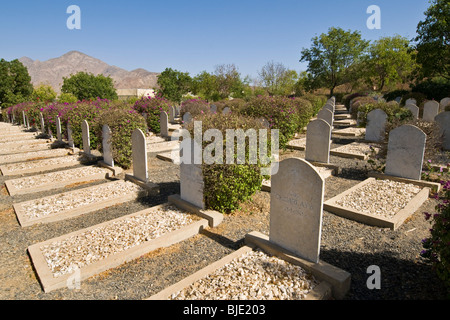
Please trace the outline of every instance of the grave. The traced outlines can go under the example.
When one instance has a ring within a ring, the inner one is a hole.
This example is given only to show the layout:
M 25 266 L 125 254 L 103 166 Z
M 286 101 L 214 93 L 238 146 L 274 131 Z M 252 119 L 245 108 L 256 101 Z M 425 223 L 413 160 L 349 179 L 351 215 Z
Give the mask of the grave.
M 419 107 L 418 107 L 414 104 L 408 103 L 410 104 L 406 104 L 405 107 L 406 109 L 410 110 L 413 115 L 414 120 L 419 118 Z
M 41 133 L 45 134 L 45 126 L 44 119 L 42 113 L 39 114 L 40 123 Z
M 433 122 L 436 116 L 439 112 L 439 110 L 440 106 L 438 102 L 433 100 L 434 101 L 427 101 L 424 105 L 423 115 L 423 119 L 424 121 Z
M 72 155 L 80 151 L 75 147 L 73 152 L 63 148 L 59 148 L 57 149 L 44 150 L 22 153 L 16 154 L 0 155 L 0 165 L 19 162 L 38 160 L 64 156 L 68 155 Z
M 62 135 L 61 124 L 59 116 L 56 116 L 56 120 L 55 120 L 56 125 L 56 129 L 57 139 L 59 142 L 62 142 Z
M 329 162 L 329 156 L 331 140 L 331 127 L 329 123 L 322 119 L 318 119 L 310 122 L 307 127 L 306 143 L 305 148 L 305 160 L 316 163 L 316 162 L 328 164 Z
M 193 119 L 190 113 L 188 112 L 187 112 L 183 115 L 182 119 L 183 123 L 184 128 L 185 127 L 191 123 Z
M 403 224 L 407 218 L 414 214 L 429 197 L 430 188 L 422 186 L 412 181 L 398 181 L 385 176 L 378 180 L 374 177 L 370 177 L 362 182 L 333 198 L 328 200 L 324 204 L 323 209 L 334 214 L 369 225 L 395 230 Z
M 144 188 L 150 192 L 158 192 L 159 186 L 149 181 L 148 174 L 148 164 L 147 145 L 146 138 L 143 132 L 139 129 L 135 129 L 132 134 L 132 161 L 133 173 L 132 175 L 128 174 L 125 175 L 125 179 L 133 182 Z
M 31 140 L 29 144 L 24 141 L 0 143 L 0 155 L 17 154 L 35 151 L 46 150 L 51 150 L 51 144 L 44 140 Z
M 89 125 L 87 121 L 85 120 L 83 120 L 81 128 L 82 128 L 82 137 L 83 151 L 86 156 L 90 156 L 91 155 L 90 144 L 90 138 Z
M 356 142 L 352 142 L 352 143 L 335 148 L 330 150 L 330 155 L 347 158 L 352 158 L 362 160 L 367 160 L 369 156 L 372 152 L 379 153 L 380 147 L 376 145 L 371 145 L 364 143 Z
M 333 127 L 333 112 L 326 108 L 322 108 L 317 115 L 317 119 L 321 119 L 326 121 L 331 127 L 332 129 Z
M 102 167 L 107 168 L 112 171 L 114 176 L 116 176 L 122 172 L 122 169 L 114 165 L 114 159 L 112 149 L 113 151 L 112 142 L 112 133 L 108 125 L 103 125 L 102 128 L 102 144 L 103 156 L 103 160 L 99 161 L 98 160 L 98 165 Z
M 385 128 L 387 120 L 387 114 L 383 110 L 379 109 L 375 109 L 368 113 L 367 117 L 367 121 L 365 137 L 365 141 L 376 142 L 380 142 L 384 141 L 385 135 Z
M 438 114 L 435 118 L 435 121 L 438 125 L 440 127 L 443 138 L 443 149 L 448 151 L 449 149 L 450 151 L 450 111 L 445 111 L 447 112 L 442 112 Z
M 441 99 L 440 104 L 440 112 L 444 112 L 445 111 L 445 107 L 450 104 L 450 97 L 446 97 L 446 98 Z
M 348 127 L 346 128 L 340 129 L 336 129 L 332 131 L 332 137 L 334 134 L 334 136 L 353 137 L 357 137 L 364 136 L 366 132 L 366 128 Z
M 238 250 L 188 277 L 150 297 L 149 300 L 158 300 L 175 298 L 179 293 L 194 284 L 215 293 L 216 291 L 211 285 L 207 277 L 212 276 L 220 283 L 220 278 L 236 272 L 230 267 L 235 265 L 236 259 L 245 259 L 252 252 L 258 256 L 265 255 L 274 259 L 272 263 L 263 265 L 272 265 L 280 259 L 286 269 L 296 266 L 301 270 L 294 273 L 300 277 L 305 273 L 315 280 L 315 285 L 310 286 L 301 296 L 297 295 L 295 299 L 317 300 L 330 298 L 341 299 L 345 296 L 350 287 L 351 275 L 345 271 L 331 265 L 319 259 L 320 251 L 320 243 L 322 224 L 324 184 L 324 180 L 312 165 L 301 159 L 291 158 L 282 161 L 277 174 L 273 176 L 274 190 L 271 194 L 270 221 L 270 231 L 268 236 L 258 232 L 250 232 L 245 237 L 245 245 Z M 274 279 L 275 275 L 268 272 L 262 276 L 253 276 L 250 272 L 251 281 L 242 273 L 238 273 L 234 282 L 239 285 L 238 289 L 230 286 L 227 291 L 237 290 L 234 296 L 240 299 L 252 298 L 260 300 L 267 296 L 255 293 L 253 297 L 244 294 L 250 292 L 251 288 L 243 287 L 243 283 L 262 288 L 266 286 L 268 277 Z M 250 255 L 249 262 L 246 262 L 247 270 L 255 268 L 250 265 L 256 263 L 257 259 Z M 286 299 L 286 297 L 272 296 L 268 295 L 270 299 Z M 208 295 L 200 299 L 213 299 Z M 302 281 L 294 277 L 293 281 Z M 224 275 L 215 276 L 219 272 Z M 220 272 L 226 267 L 226 272 Z
M 421 176 L 426 139 L 426 136 L 424 132 L 415 126 L 411 125 L 404 125 L 394 129 L 390 132 L 388 144 L 388 150 L 386 160 L 385 174 L 415 180 L 420 180 Z
M 169 136 L 169 122 L 167 113 L 165 111 L 161 111 L 160 116 L 160 133 L 161 137 L 166 138 L 170 137 Z
M 225 107 L 222 112 L 223 115 L 226 115 L 231 113 L 231 109 L 229 107 Z

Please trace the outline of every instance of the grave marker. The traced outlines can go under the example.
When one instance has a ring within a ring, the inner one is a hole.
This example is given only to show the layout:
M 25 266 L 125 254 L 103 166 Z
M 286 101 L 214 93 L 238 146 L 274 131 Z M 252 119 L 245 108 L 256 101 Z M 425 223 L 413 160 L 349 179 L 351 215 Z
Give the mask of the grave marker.
M 410 125 L 403 125 L 392 130 L 389 135 L 388 149 L 386 163 L 385 174 L 415 180 L 420 180 L 421 176 L 426 139 L 426 134 L 416 126 Z
M 169 106 L 169 120 L 172 124 L 173 123 L 175 122 L 175 108 L 173 106 Z
M 450 97 L 445 97 L 447 98 L 443 98 L 440 102 L 440 112 L 444 112 L 445 111 L 445 107 L 449 104 L 450 104 Z
M 217 111 L 217 106 L 216 105 L 212 105 L 210 106 L 210 110 L 212 113 L 216 113 Z
M 387 114 L 383 110 L 379 109 L 375 109 L 368 113 L 367 118 L 367 124 L 366 129 L 365 140 L 375 142 L 380 142 L 384 140 L 385 134 L 385 129 L 387 118 Z
M 329 159 L 331 139 L 331 127 L 325 120 L 321 119 L 317 119 L 309 123 L 307 127 L 306 142 L 305 159 L 308 161 L 325 163 L 329 163 Z
M 324 189 L 324 180 L 314 167 L 306 161 L 298 158 L 289 158 L 280 162 L 277 174 L 273 175 L 271 179 L 270 212 L 270 228 L 269 237 L 270 241 L 294 253 L 300 257 L 315 263 L 319 262 L 320 245 L 322 224 Z
M 114 167 L 114 163 L 112 149 L 112 134 L 109 126 L 107 125 L 103 125 L 102 130 L 102 140 L 103 158 L 103 162 L 109 166 Z
M 74 143 L 73 137 L 73 133 L 70 123 L 68 123 L 67 126 L 67 135 L 68 143 L 69 147 L 73 149 L 75 148 Z
M 82 125 L 82 134 L 83 152 L 88 155 L 90 155 L 91 154 L 90 149 L 90 140 L 89 125 L 87 121 L 85 120 L 83 120 Z
M 444 150 L 450 150 L 450 111 L 445 111 L 447 112 L 442 112 L 438 114 L 435 118 L 436 123 L 437 123 L 441 130 L 443 137 L 443 146 Z
M 57 139 L 60 143 L 62 141 L 62 137 L 61 124 L 59 116 L 56 116 L 56 127 Z
M 411 111 L 413 115 L 414 119 L 418 119 L 419 117 L 419 107 L 418 107 L 414 104 L 407 104 L 406 103 L 405 108 Z
M 439 112 L 440 105 L 439 104 L 437 101 L 427 101 L 424 105 L 423 116 L 423 120 L 425 121 L 432 122 L 435 120 L 434 119 Z
M 183 120 L 184 126 L 186 126 L 192 121 L 192 117 L 190 113 L 188 112 L 186 112 L 183 116 Z
M 201 163 L 202 151 L 199 145 L 193 139 L 185 139 L 181 142 L 180 149 L 184 151 L 182 153 L 189 152 L 180 156 L 181 161 L 180 166 L 180 193 L 181 199 L 190 203 L 202 209 L 205 209 L 204 197 L 203 193 L 204 183 L 202 171 L 202 165 L 197 163 Z
M 317 117 L 319 119 L 325 120 L 332 128 L 333 125 L 333 119 L 334 117 L 332 111 L 328 108 L 324 107 L 318 112 Z
M 40 116 L 41 132 L 44 133 L 45 133 L 45 129 L 44 120 L 42 113 L 41 112 L 39 116 Z
M 231 109 L 229 107 L 225 107 L 222 112 L 223 115 L 230 114 L 231 113 Z
M 166 112 L 165 111 L 161 111 L 160 114 L 160 133 L 163 138 L 169 137 L 169 129 L 168 116 Z

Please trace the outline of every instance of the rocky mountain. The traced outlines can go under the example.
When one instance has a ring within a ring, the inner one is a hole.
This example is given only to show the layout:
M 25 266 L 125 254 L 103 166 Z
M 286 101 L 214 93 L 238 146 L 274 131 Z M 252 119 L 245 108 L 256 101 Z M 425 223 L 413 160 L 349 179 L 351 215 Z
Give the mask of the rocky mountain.
M 67 77 L 81 71 L 92 73 L 96 75 L 101 74 L 109 76 L 114 80 L 116 89 L 150 89 L 156 87 L 157 77 L 159 73 L 152 72 L 142 69 L 138 69 L 130 71 L 114 66 L 109 65 L 102 61 L 77 51 L 71 51 L 59 57 L 45 61 L 33 60 L 28 57 L 23 57 L 19 59 L 27 68 L 32 80 L 33 85 L 38 85 L 42 83 L 51 85 L 58 94 L 63 82 L 63 77 Z

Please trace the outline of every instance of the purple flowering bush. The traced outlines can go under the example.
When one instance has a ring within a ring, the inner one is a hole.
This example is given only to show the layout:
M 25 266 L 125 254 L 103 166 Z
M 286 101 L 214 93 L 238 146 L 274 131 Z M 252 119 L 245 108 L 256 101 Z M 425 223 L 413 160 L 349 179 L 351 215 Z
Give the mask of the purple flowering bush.
M 443 190 L 441 194 L 437 194 L 436 198 L 439 202 L 436 207 L 436 213 L 432 214 L 425 212 L 425 219 L 430 221 L 432 225 L 431 234 L 429 238 L 422 240 L 422 244 L 424 249 L 421 253 L 422 256 L 433 264 L 433 268 L 436 272 L 437 276 L 444 282 L 446 286 L 450 288 L 450 180 L 440 182 L 443 186 Z
M 195 118 L 200 115 L 208 113 L 210 110 L 210 106 L 208 102 L 204 100 L 198 99 L 190 99 L 182 102 L 180 108 L 180 112 L 181 118 L 185 113 L 189 112 L 193 118 Z
M 158 96 L 153 97 L 145 96 L 135 102 L 133 108 L 138 114 L 142 115 L 146 114 L 148 130 L 156 134 L 160 134 L 160 115 L 161 111 L 169 112 L 169 108 L 173 103 L 165 98 Z

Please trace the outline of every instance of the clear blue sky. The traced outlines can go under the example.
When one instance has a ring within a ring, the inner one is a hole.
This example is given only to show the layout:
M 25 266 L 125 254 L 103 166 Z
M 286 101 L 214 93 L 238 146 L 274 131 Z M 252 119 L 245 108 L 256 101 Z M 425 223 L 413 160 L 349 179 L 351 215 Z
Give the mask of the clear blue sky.
M 57 57 L 71 50 L 76 50 L 127 70 L 142 68 L 155 72 L 162 72 L 167 66 L 188 73 L 193 77 L 204 70 L 213 72 L 215 65 L 235 63 L 243 77 L 247 75 L 255 77 L 262 66 L 269 61 L 282 62 L 286 67 L 299 71 L 306 70 L 306 65 L 299 62 L 301 49 L 310 47 L 312 37 L 325 33 L 331 27 L 340 27 L 346 30 L 360 31 L 365 40 L 376 40 L 383 36 L 401 35 L 409 39 L 414 38 L 418 22 L 424 19 L 424 12 L 429 6 L 428 0 L 283 0 L 276 1 L 258 0 L 169 0 L 149 1 L 133 0 L 123 1 L 89 0 L 17 0 L 0 3 L 0 57 L 9 60 L 25 56 L 42 61 Z M 78 5 L 81 10 L 81 30 L 69 30 L 65 24 L 70 15 L 65 12 L 70 5 Z M 381 8 L 381 30 L 369 30 L 365 23 L 370 16 L 366 11 L 371 4 Z

